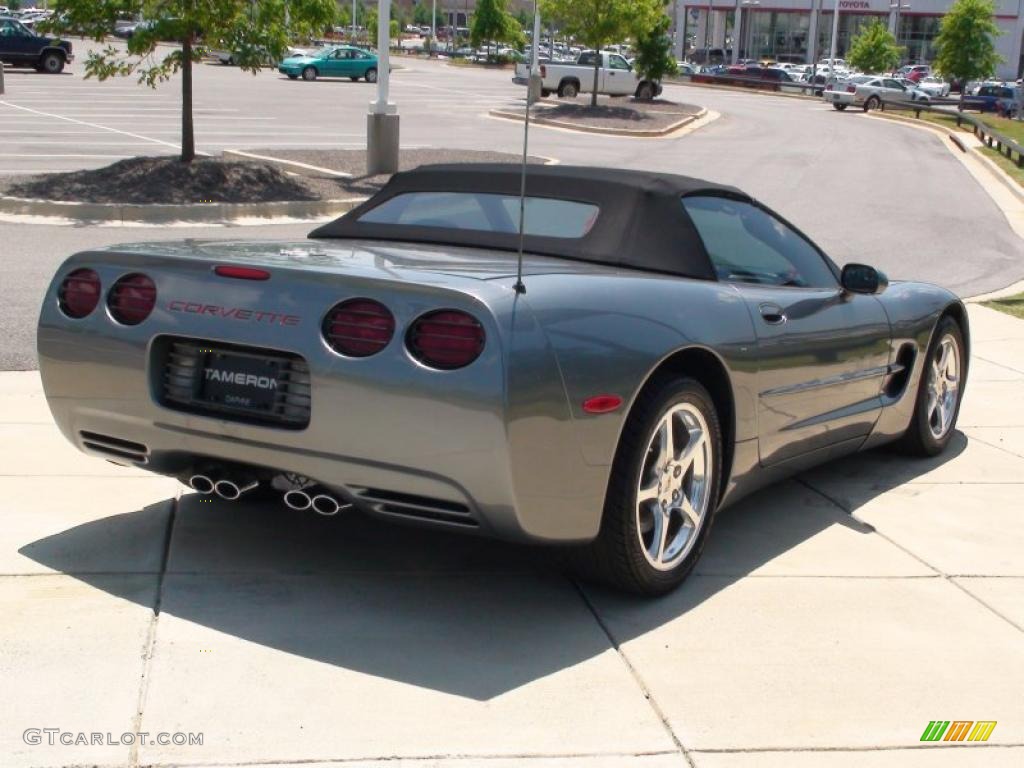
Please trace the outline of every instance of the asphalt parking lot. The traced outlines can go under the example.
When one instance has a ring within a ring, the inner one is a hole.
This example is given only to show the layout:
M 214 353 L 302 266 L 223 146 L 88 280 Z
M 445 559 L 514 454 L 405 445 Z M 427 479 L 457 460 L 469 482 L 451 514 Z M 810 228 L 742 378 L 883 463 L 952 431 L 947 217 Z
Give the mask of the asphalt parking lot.
M 971 305 L 973 361 L 958 433 L 944 456 L 915 462 L 881 450 L 841 461 L 764 490 L 722 513 L 698 570 L 680 590 L 661 600 L 639 600 L 565 578 L 542 552 L 345 516 L 321 520 L 270 502 L 232 504 L 198 497 L 172 481 L 77 454 L 54 427 L 35 371 L 34 332 L 41 294 L 62 258 L 76 250 L 126 241 L 186 238 L 301 239 L 310 223 L 228 228 L 91 227 L 0 221 L 0 654 L 0 764 L 4 768 L 141 765 L 606 768 L 1014 767 L 1024 763 L 1024 524 L 1020 511 L 1024 454 L 1024 322 Z M 784 213 L 837 258 L 876 264 L 894 276 L 933 280 L 968 297 L 1024 278 L 1024 247 L 991 197 L 934 135 L 797 100 L 670 86 L 669 98 L 705 105 L 722 116 L 699 131 L 678 139 L 631 140 L 537 129 L 530 150 L 561 161 L 671 170 L 734 183 Z M 129 81 L 82 81 L 80 57 L 68 75 L 9 74 L 0 106 L 0 175 L 95 167 L 123 155 L 176 152 L 178 111 L 174 81 L 153 92 Z M 197 135 L 200 151 L 280 146 L 361 147 L 370 86 L 342 81 L 292 82 L 269 71 L 253 76 L 216 64 L 197 68 Z M 403 145 L 516 151 L 522 128 L 486 114 L 523 96 L 506 73 L 402 60 L 391 89 L 402 115 Z M 998 722 L 987 743 L 920 743 L 921 732 L 933 719 Z M 31 743 L 27 730 L 106 735 L 100 744 Z M 202 734 L 203 744 L 155 743 L 159 733 Z

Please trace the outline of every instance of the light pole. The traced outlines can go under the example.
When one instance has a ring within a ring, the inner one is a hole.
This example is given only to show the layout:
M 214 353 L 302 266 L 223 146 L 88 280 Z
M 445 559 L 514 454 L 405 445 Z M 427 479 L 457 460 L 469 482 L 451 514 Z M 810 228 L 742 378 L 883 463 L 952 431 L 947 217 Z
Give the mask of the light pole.
M 357 24 L 356 20 L 357 14 L 357 0 L 353 0 L 352 5 L 352 14 L 351 37 L 351 42 L 354 44 L 356 40 L 356 30 Z
M 811 76 L 812 94 L 813 96 L 813 87 L 817 73 L 817 62 L 819 57 L 818 46 L 820 34 L 819 29 L 823 0 L 817 0 L 817 5 L 813 22 L 810 26 L 813 31 L 810 50 L 812 61 L 812 71 Z
M 899 44 L 899 27 L 901 15 L 901 10 L 909 10 L 911 6 L 909 3 L 901 3 L 897 1 L 889 4 L 890 10 L 894 11 L 893 16 L 893 27 L 892 32 L 897 44 Z M 908 56 L 908 60 L 912 57 Z
M 835 62 L 837 50 L 837 41 L 839 21 L 839 0 L 835 0 L 831 42 L 830 51 L 829 74 L 830 79 L 834 77 L 835 71 Z
M 378 50 L 377 95 L 376 101 L 370 103 L 367 121 L 367 175 L 397 172 L 399 157 L 399 117 L 396 104 L 389 102 L 390 8 L 391 0 L 378 0 L 378 23 L 377 46 Z
M 751 56 L 751 49 L 753 46 L 753 22 L 754 18 L 753 13 L 753 7 L 760 5 L 760 0 L 742 0 L 742 5 L 748 8 L 748 14 L 746 36 L 747 42 L 745 47 L 747 55 L 746 58 L 756 58 Z
M 432 5 L 431 28 L 430 56 L 433 57 L 435 54 L 435 48 L 437 44 L 436 31 L 436 17 L 437 13 L 436 8 L 436 4 L 437 0 L 433 0 Z

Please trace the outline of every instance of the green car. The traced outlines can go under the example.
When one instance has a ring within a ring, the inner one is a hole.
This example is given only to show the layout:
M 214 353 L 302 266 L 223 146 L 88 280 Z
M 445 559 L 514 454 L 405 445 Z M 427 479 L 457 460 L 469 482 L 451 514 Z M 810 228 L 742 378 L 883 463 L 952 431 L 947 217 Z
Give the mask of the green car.
M 376 82 L 378 71 L 378 60 L 375 54 L 356 47 L 341 45 L 334 45 L 321 48 L 304 55 L 290 57 L 282 61 L 278 67 L 279 71 L 294 80 L 301 76 L 304 80 L 312 81 L 321 76 L 330 76 L 349 77 L 353 82 L 363 77 L 368 82 Z

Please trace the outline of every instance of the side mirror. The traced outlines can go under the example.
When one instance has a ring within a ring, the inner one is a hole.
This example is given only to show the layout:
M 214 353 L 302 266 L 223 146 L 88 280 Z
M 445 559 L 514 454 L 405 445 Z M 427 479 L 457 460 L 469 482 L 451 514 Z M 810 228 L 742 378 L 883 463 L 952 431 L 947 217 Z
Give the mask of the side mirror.
M 888 278 L 884 273 L 870 266 L 862 264 L 850 263 L 843 267 L 841 275 L 841 284 L 843 289 L 851 293 L 874 295 L 883 292 L 888 285 Z

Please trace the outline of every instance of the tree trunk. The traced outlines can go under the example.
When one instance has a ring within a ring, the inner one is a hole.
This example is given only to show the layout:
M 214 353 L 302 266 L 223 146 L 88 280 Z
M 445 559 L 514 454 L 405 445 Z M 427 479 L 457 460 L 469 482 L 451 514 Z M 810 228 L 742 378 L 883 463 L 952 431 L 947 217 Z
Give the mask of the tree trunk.
M 193 117 L 192 53 L 192 36 L 190 32 L 184 39 L 182 47 L 182 117 L 181 140 L 181 162 L 190 164 L 195 158 L 195 147 Z
M 599 79 L 599 74 L 602 58 L 599 49 L 595 58 L 595 60 L 592 95 L 591 98 L 591 107 L 597 107 L 597 102 Z

